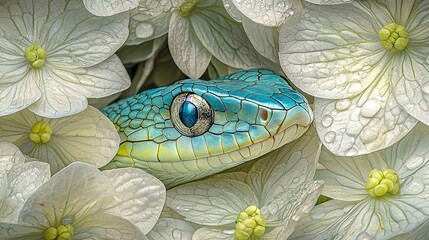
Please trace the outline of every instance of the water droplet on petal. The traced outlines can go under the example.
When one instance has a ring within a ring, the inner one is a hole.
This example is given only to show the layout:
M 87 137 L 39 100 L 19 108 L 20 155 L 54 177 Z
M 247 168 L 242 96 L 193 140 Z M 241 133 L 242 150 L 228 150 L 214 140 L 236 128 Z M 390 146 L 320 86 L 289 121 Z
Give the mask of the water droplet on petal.
M 324 139 L 327 143 L 331 143 L 334 142 L 334 141 L 336 137 L 336 133 L 332 131 L 328 132 L 327 132 L 324 137 Z
M 423 192 L 425 187 L 424 183 L 419 180 L 414 180 L 408 184 L 403 188 L 402 187 L 401 192 L 408 194 L 418 194 Z
M 299 182 L 299 178 L 297 177 L 295 177 L 292 181 L 292 183 L 296 184 L 297 183 Z
M 421 157 L 413 157 L 409 159 L 408 159 L 405 164 L 408 169 L 412 171 L 413 170 L 414 170 L 419 167 L 424 163 L 424 159 Z
M 355 82 L 351 82 L 349 85 L 348 90 L 349 93 L 353 93 L 360 92 L 362 89 L 362 84 L 360 82 L 354 81 Z
M 365 102 L 361 109 L 361 115 L 364 117 L 370 118 L 374 117 L 381 108 L 381 103 L 380 101 L 376 99 L 372 99 Z
M 366 128 L 368 129 L 363 130 L 361 134 L 360 133 L 360 138 L 362 142 L 362 143 L 366 144 L 371 143 L 377 140 L 378 135 L 378 131 L 376 129 L 370 128 Z
M 374 240 L 375 238 L 371 236 L 366 232 L 363 232 L 359 234 L 356 239 L 359 240 Z
M 355 156 L 358 152 L 358 150 L 356 148 L 352 148 L 346 152 L 346 156 Z
M 277 203 L 270 203 L 268 206 L 268 211 L 269 211 L 271 215 L 275 215 L 277 212 L 279 208 Z
M 175 229 L 175 230 L 172 231 L 173 239 L 182 239 L 182 235 L 180 230 Z
M 324 127 L 328 127 L 332 125 L 333 121 L 333 117 L 329 115 L 325 115 L 322 119 L 322 122 L 321 122 Z
M 142 23 L 136 27 L 136 34 L 138 38 L 146 38 L 151 37 L 154 33 L 154 29 L 152 25 L 153 24 L 147 23 Z
M 342 111 L 346 110 L 351 106 L 351 102 L 350 99 L 340 99 L 342 100 L 337 100 L 336 104 L 336 108 L 338 111 Z

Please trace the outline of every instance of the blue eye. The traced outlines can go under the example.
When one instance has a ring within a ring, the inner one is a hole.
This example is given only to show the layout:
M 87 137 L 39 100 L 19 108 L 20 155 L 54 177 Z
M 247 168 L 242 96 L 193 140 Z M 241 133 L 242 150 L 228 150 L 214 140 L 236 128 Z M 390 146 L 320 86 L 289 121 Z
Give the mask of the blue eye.
M 182 105 L 179 110 L 179 117 L 181 121 L 186 127 L 190 128 L 195 125 L 198 119 L 198 112 L 196 106 L 192 103 L 188 101 L 185 101 Z
M 213 123 L 213 118 L 214 114 L 212 109 L 205 99 L 198 95 L 191 93 L 183 93 L 178 95 L 174 98 L 172 103 L 170 107 L 170 116 L 174 127 L 182 134 L 189 137 L 198 136 L 204 134 L 210 128 Z

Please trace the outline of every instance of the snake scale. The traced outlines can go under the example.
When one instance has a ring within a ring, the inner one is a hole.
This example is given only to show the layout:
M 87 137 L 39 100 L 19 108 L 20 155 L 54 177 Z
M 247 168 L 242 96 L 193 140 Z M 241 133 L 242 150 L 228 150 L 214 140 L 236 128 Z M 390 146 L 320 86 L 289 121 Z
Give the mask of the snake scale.
M 186 79 L 169 86 L 148 90 L 113 104 L 101 110 L 113 122 L 121 138 L 120 146 L 116 156 L 104 169 L 123 167 L 135 167 L 140 168 L 160 179 L 168 188 L 216 173 L 261 156 L 301 136 L 311 124 L 313 116 L 307 100 L 290 86 L 284 79 L 270 70 L 260 69 L 237 72 L 227 76 L 207 81 L 195 79 Z

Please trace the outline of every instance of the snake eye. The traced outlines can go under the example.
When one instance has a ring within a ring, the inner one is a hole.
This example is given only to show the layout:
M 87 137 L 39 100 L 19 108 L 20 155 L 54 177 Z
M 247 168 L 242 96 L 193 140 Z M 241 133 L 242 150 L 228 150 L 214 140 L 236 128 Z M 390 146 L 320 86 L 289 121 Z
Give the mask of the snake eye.
M 210 128 L 213 123 L 213 111 L 211 107 L 203 98 L 198 95 L 190 93 L 182 93 L 175 97 L 171 105 L 170 112 L 171 119 L 174 127 L 183 135 L 191 137 L 201 135 L 205 133 Z

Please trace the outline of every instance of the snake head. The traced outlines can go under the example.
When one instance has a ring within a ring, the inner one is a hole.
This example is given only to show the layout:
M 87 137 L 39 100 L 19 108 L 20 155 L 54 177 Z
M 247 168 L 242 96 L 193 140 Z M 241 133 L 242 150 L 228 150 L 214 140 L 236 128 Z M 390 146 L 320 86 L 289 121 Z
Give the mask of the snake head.
M 193 79 L 182 80 L 170 86 L 146 91 L 107 107 L 103 111 L 115 124 L 121 137 L 121 144 L 117 155 L 112 163 L 116 167 L 136 166 L 143 169 L 156 176 L 169 185 L 173 185 L 192 180 L 229 168 L 258 157 L 287 143 L 301 136 L 311 124 L 313 116 L 307 100 L 297 92 L 282 78 L 271 71 L 259 69 L 239 72 L 221 78 L 208 81 Z

